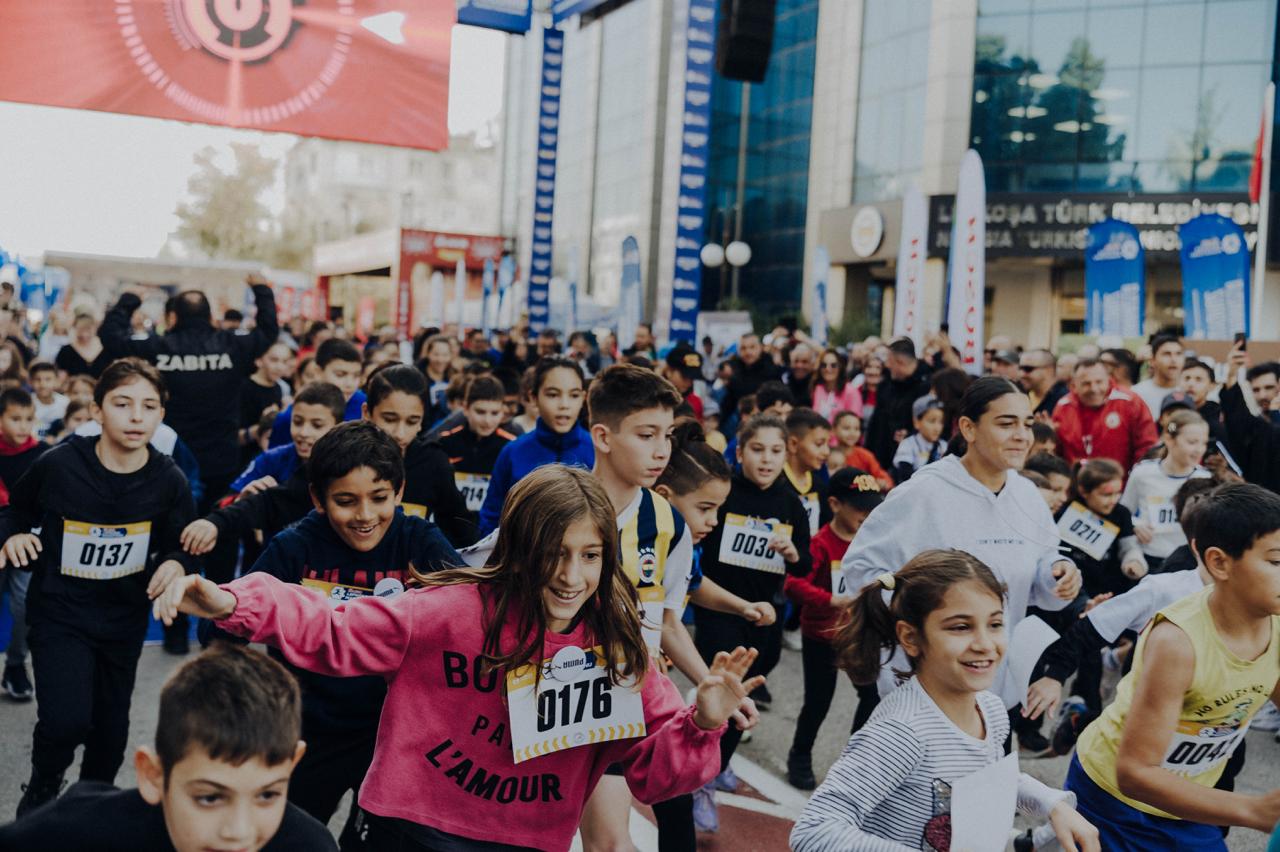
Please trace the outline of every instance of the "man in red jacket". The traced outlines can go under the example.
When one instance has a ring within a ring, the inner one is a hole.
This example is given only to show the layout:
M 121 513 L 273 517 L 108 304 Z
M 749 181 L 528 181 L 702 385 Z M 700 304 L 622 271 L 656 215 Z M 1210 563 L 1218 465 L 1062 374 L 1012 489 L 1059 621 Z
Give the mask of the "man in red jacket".
M 1121 389 L 1110 379 L 1105 365 L 1095 359 L 1081 359 L 1074 369 L 1071 393 L 1059 401 L 1053 413 L 1053 421 L 1058 433 L 1059 450 L 1070 464 L 1082 459 L 1102 457 L 1114 460 L 1127 471 L 1143 457 L 1157 441 L 1157 430 L 1146 404 L 1134 393 Z

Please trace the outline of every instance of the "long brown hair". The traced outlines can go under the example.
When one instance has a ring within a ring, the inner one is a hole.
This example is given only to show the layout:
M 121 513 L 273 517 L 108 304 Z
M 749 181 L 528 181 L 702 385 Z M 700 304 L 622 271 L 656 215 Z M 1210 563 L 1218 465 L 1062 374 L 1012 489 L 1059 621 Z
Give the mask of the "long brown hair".
M 898 644 L 896 622 L 905 621 L 923 635 L 925 621 L 930 613 L 940 607 L 949 588 L 958 583 L 970 580 L 977 581 L 1003 601 L 1007 590 L 982 561 L 964 551 L 934 549 L 921 552 L 891 576 L 892 589 L 878 580 L 864 587 L 853 603 L 849 617 L 840 627 L 833 641 L 837 666 L 847 671 L 855 683 L 861 685 L 874 683 L 881 668 L 884 653 L 892 655 Z M 887 603 L 883 597 L 886 590 L 892 595 Z M 918 661 L 913 658 L 910 662 L 914 672 Z
M 604 659 L 617 662 L 610 676 L 615 685 L 628 677 L 643 678 L 648 665 L 648 650 L 642 637 L 636 592 L 621 569 L 615 513 L 603 487 L 587 470 L 561 465 L 545 465 L 522 478 L 508 493 L 500 520 L 500 532 L 494 549 L 484 567 L 455 569 L 413 576 L 425 587 L 480 584 L 484 600 L 482 666 L 485 673 L 499 667 L 511 671 L 544 659 L 543 637 L 548 627 L 542 596 L 557 569 L 563 538 L 569 526 L 585 517 L 593 521 L 603 542 L 602 565 L 598 588 L 579 613 L 595 643 L 601 645 Z M 513 628 L 515 645 L 504 649 L 501 636 L 509 623 Z

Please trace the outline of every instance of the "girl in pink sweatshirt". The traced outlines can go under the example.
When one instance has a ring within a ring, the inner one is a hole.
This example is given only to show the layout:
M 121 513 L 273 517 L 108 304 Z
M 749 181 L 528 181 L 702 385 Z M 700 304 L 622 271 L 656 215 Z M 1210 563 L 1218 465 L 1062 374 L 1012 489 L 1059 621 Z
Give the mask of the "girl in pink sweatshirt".
M 695 705 L 685 706 L 672 682 L 651 666 L 641 632 L 634 589 L 620 569 L 614 512 L 602 487 L 587 471 L 553 464 L 530 473 L 511 490 L 501 521 L 504 533 L 486 567 L 421 575 L 422 587 L 385 598 L 376 594 L 334 605 L 316 591 L 255 573 L 220 587 L 194 574 L 172 582 L 156 596 L 155 614 L 167 624 L 179 611 L 215 619 L 223 630 L 279 648 L 290 663 L 331 676 L 382 675 L 389 682 L 374 757 L 359 796 L 359 805 L 373 817 L 368 840 L 372 848 L 475 850 L 512 847 L 555 851 L 569 848 L 589 793 L 610 763 L 621 762 L 633 794 L 646 803 L 690 792 L 715 776 L 719 766 L 719 740 L 729 716 L 762 678 L 741 679 L 757 654 L 742 648 L 719 655 L 698 688 Z

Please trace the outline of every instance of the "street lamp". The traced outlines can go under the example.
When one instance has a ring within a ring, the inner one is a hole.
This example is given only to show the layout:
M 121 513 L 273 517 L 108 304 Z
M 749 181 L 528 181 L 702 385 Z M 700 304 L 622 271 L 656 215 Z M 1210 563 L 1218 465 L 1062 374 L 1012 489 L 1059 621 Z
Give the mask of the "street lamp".
M 735 240 L 728 245 L 724 250 L 724 256 L 730 265 L 736 269 L 746 265 L 751 260 L 752 252 L 748 244 L 740 240 Z

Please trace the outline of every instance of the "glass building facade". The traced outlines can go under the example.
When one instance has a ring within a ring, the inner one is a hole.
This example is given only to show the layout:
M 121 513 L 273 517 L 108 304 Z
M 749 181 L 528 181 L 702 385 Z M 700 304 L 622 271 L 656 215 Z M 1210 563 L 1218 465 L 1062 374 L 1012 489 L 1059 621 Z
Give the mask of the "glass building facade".
M 778 0 L 773 47 L 765 83 L 751 84 L 746 153 L 746 168 L 742 239 L 752 248 L 752 260 L 740 272 L 739 300 L 764 313 L 794 312 L 799 306 L 803 277 L 810 138 L 819 0 Z M 706 242 L 733 240 L 737 195 L 737 180 L 743 83 L 716 76 L 713 85 L 711 149 L 706 197 L 707 211 Z M 730 273 L 727 268 L 703 270 L 702 306 L 709 309 L 728 304 L 730 296 Z
M 863 9 L 862 44 L 859 67 L 858 115 L 856 129 L 853 202 L 872 202 L 900 198 L 907 185 L 919 181 L 923 164 L 923 135 L 920 131 L 924 117 L 932 0 L 865 0 Z
M 972 146 L 983 156 L 989 190 L 996 192 L 1116 192 L 1157 193 L 1246 191 L 1267 81 L 1271 78 L 1276 22 L 1276 0 L 979 0 L 971 126 Z

